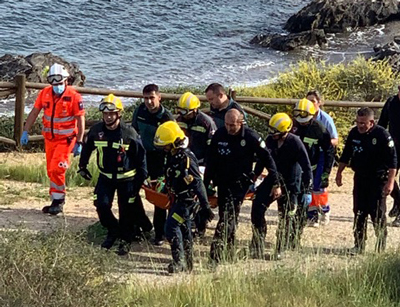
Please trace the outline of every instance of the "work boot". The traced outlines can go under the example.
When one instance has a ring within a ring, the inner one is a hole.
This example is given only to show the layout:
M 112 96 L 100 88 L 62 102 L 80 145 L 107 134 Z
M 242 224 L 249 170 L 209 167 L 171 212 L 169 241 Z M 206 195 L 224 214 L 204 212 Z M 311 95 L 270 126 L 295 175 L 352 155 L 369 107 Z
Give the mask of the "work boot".
M 399 207 L 398 206 L 394 204 L 392 208 L 388 214 L 389 217 L 396 217 L 396 220 L 397 218 L 400 213 Z M 396 225 L 395 227 L 397 227 Z
M 183 272 L 186 270 L 185 266 L 181 263 L 171 262 L 168 266 L 168 272 L 171 274 Z
M 153 245 L 158 246 L 162 246 L 164 243 L 164 238 L 154 238 L 153 243 L 152 241 Z
M 398 216 L 397 216 L 393 222 L 391 224 L 392 227 L 400 227 L 400 215 Z
M 117 236 L 114 235 L 109 233 L 104 241 L 101 245 L 101 247 L 108 250 L 111 249 L 117 239 Z
M 42 212 L 46 214 L 55 215 L 56 215 L 63 212 L 63 205 L 65 204 L 65 200 L 63 199 L 59 199 L 57 200 L 53 200 L 50 206 L 45 206 L 42 208 Z
M 127 255 L 129 253 L 130 249 L 130 243 L 127 242 L 123 240 L 121 240 L 117 251 L 117 255 L 122 256 Z
M 361 248 L 357 246 L 355 246 L 349 249 L 348 250 L 348 254 L 352 256 L 354 256 L 359 255 L 364 253 L 364 249 Z

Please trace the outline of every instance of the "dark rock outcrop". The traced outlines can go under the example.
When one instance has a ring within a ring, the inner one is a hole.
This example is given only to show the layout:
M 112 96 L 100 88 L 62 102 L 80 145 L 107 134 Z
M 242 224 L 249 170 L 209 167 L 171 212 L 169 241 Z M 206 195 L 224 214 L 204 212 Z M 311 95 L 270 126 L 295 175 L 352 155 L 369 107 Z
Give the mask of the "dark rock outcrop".
M 0 81 L 12 81 L 17 74 L 25 74 L 27 78 L 27 81 L 32 82 L 47 83 L 46 79 L 47 75 L 45 71 L 46 66 L 50 66 L 55 63 L 63 64 L 66 67 L 70 74 L 69 80 L 69 84 L 79 86 L 83 86 L 86 78 L 79 68 L 78 64 L 74 63 L 70 63 L 58 56 L 54 55 L 51 53 L 34 53 L 25 57 L 18 55 L 17 56 L 6 54 L 0 58 Z
M 400 72 L 400 37 L 395 37 L 393 41 L 386 44 L 382 46 L 378 45 L 374 47 L 374 53 L 371 59 L 375 61 L 380 60 L 387 60 L 388 62 L 391 66 L 394 71 L 399 72 Z
M 317 44 L 321 46 L 327 43 L 326 39 L 325 34 L 323 30 L 314 30 L 312 31 L 306 31 L 298 33 L 291 33 L 287 35 L 281 34 L 260 34 L 254 37 L 250 42 L 252 44 L 257 44 L 263 47 L 269 47 L 277 50 L 286 51 L 292 50 L 302 46 L 308 45 L 313 46 Z
M 284 29 L 292 33 L 296 33 L 316 29 L 323 29 L 327 33 L 333 33 L 346 32 L 348 28 L 364 27 L 387 22 L 391 20 L 400 19 L 399 0 L 313 0 L 311 3 L 289 18 L 284 27 Z

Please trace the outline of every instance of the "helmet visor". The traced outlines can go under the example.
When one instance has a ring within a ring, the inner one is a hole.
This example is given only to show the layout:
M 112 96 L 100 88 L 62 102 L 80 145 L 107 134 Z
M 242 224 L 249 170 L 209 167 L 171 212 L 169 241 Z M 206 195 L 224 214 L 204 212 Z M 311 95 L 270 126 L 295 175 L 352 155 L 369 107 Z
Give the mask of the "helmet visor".
M 176 108 L 176 113 L 182 116 L 185 116 L 193 112 L 193 110 L 184 109 L 180 108 Z
M 115 112 L 119 111 L 115 105 L 115 104 L 103 102 L 99 106 L 99 111 L 104 112 Z
M 47 80 L 49 84 L 53 84 L 60 83 L 64 80 L 64 77 L 62 75 L 56 74 L 58 75 L 51 75 L 47 77 Z
M 271 135 L 279 135 L 283 133 L 281 132 L 275 128 L 270 126 L 268 126 L 268 133 Z
M 293 112 L 293 116 L 295 117 L 306 118 L 311 115 L 309 112 L 300 110 L 294 110 Z

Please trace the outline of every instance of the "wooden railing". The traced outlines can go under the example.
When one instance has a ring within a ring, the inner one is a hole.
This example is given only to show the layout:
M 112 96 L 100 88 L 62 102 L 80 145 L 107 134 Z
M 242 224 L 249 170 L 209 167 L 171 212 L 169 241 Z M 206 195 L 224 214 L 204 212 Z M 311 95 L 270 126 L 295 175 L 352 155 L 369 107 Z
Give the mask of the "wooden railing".
M 39 90 L 45 88 L 47 84 L 40 83 L 26 82 L 26 75 L 17 75 L 14 82 L 0 82 L 0 98 L 15 94 L 15 110 L 14 133 L 14 140 L 0 136 L 0 141 L 11 145 L 20 146 L 20 140 L 23 131 L 25 103 L 26 89 L 35 89 Z M 139 98 L 143 98 L 142 92 L 131 91 L 100 88 L 74 87 L 80 94 L 99 95 L 107 95 L 111 93 L 117 96 L 124 97 Z M 240 103 L 253 104 L 282 105 L 294 105 L 299 99 L 264 98 L 240 96 L 235 96 L 235 100 Z M 384 102 L 366 102 L 344 101 L 328 101 L 324 101 L 324 106 L 339 107 L 364 107 L 379 108 L 383 107 Z M 262 111 L 256 110 L 247 106 L 243 106 L 244 110 L 248 113 L 263 119 L 269 120 L 270 116 Z M 161 93 L 162 100 L 178 100 L 181 94 L 165 93 Z M 30 141 L 38 141 L 43 140 L 43 136 L 39 135 L 34 135 L 29 137 Z M 205 95 L 197 95 L 201 101 L 207 101 Z

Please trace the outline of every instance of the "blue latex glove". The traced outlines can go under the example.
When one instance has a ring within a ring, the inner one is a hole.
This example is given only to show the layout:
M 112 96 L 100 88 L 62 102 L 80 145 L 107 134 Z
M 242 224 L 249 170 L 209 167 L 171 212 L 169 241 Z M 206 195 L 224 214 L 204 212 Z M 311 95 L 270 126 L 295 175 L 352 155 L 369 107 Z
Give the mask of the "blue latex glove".
M 75 157 L 81 154 L 82 150 L 82 143 L 78 143 L 78 141 L 74 146 L 74 147 L 72 152 L 74 157 Z
M 312 195 L 310 194 L 303 194 L 301 202 L 302 202 L 303 206 L 304 207 L 308 207 L 311 203 L 312 199 Z
M 27 145 L 29 140 L 28 136 L 28 132 L 27 131 L 23 131 L 23 133 L 20 140 L 21 145 Z

